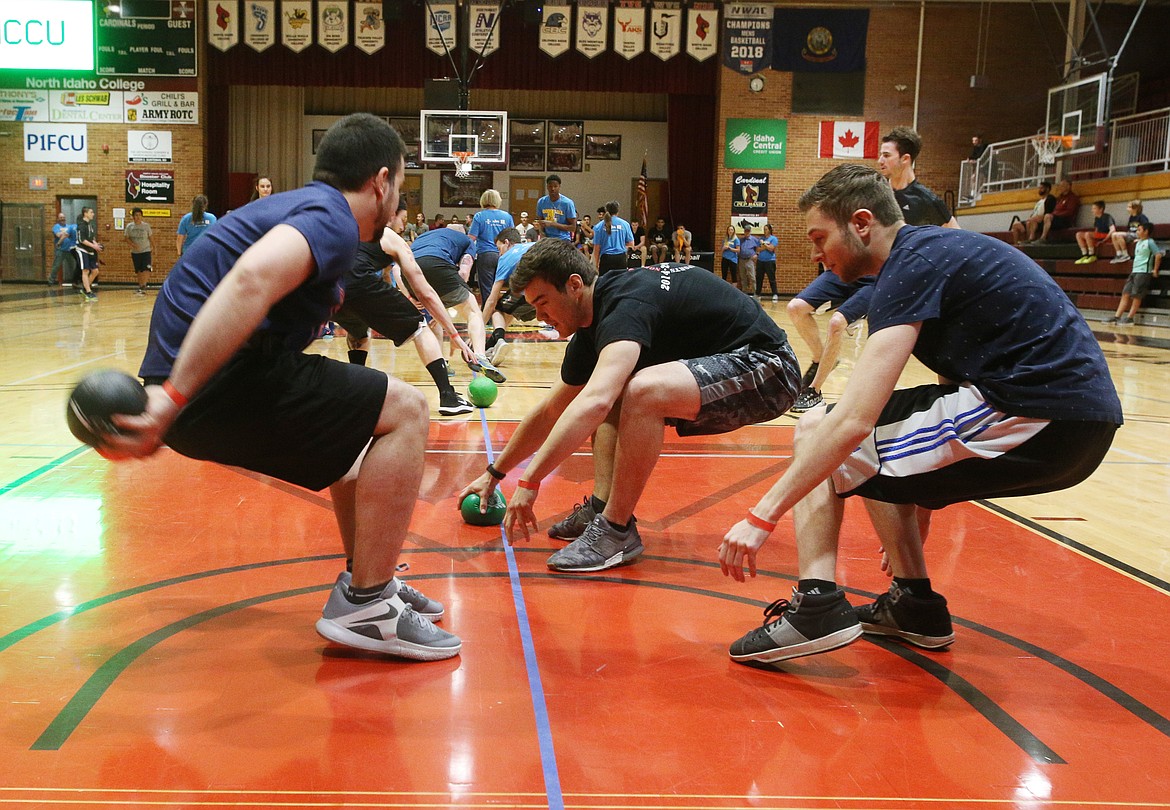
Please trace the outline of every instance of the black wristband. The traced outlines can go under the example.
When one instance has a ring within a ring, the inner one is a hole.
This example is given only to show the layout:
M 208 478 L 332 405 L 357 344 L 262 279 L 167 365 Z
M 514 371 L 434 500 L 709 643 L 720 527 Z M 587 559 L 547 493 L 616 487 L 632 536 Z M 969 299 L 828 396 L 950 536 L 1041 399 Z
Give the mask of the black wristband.
M 506 478 L 506 474 L 501 472 L 495 468 L 493 464 L 489 463 L 486 468 L 486 470 L 494 479 L 498 480 L 502 480 Z

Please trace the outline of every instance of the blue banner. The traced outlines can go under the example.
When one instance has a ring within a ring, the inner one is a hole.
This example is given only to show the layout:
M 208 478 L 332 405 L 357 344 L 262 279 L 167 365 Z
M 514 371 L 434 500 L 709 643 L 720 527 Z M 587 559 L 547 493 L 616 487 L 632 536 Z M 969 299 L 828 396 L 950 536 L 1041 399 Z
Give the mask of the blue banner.
M 857 72 L 864 71 L 869 10 L 807 9 L 777 9 L 774 14 L 773 29 L 773 69 L 778 71 L 801 72 Z

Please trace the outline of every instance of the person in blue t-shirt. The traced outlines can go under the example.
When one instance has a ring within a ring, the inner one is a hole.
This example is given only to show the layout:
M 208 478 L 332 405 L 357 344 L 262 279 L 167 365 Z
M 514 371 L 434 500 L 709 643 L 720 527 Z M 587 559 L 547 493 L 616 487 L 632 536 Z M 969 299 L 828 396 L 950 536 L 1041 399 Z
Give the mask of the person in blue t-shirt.
M 57 220 L 52 229 L 54 240 L 54 261 L 47 282 L 49 286 L 55 286 L 58 282 L 58 274 L 60 273 L 59 281 L 63 283 L 75 281 L 75 269 L 76 265 L 73 259 L 73 252 L 77 242 L 76 237 L 77 233 L 76 226 L 68 224 L 65 212 L 60 212 L 57 216 Z
M 617 215 L 621 205 L 614 199 L 604 204 L 602 220 L 593 228 L 593 238 L 592 261 L 601 276 L 611 270 L 619 269 L 624 271 L 628 265 L 628 251 L 634 247 L 633 231 L 629 223 Z
M 775 274 L 776 270 L 776 252 L 778 244 L 778 239 L 773 233 L 772 224 L 765 224 L 761 241 L 757 254 L 757 266 L 755 296 L 760 299 L 762 292 L 763 281 L 765 277 L 769 280 L 773 303 L 778 300 Z
M 738 250 L 740 242 L 733 225 L 728 225 L 722 247 L 721 262 L 721 277 L 726 281 L 733 284 L 737 283 Z
M 242 207 L 218 222 L 213 236 L 193 243 L 167 275 L 156 300 L 140 374 L 147 384 L 147 406 L 143 415 L 114 417 L 125 433 L 110 437 L 107 453 L 117 458 L 150 456 L 164 443 L 184 456 L 238 466 L 313 490 L 329 487 L 349 570 L 339 573 L 316 629 L 325 639 L 355 648 L 420 660 L 449 658 L 460 653 L 461 639 L 434 626 L 444 607 L 395 578 L 395 566 L 420 492 L 429 409 L 421 391 L 380 371 L 304 352 L 341 301 L 343 277 L 354 264 L 359 241 L 372 239 L 395 211 L 404 174 L 403 140 L 382 118 L 354 113 L 331 126 L 318 146 L 312 183 L 301 189 L 272 195 Z
M 546 238 L 555 238 L 571 241 L 577 229 L 577 212 L 573 200 L 560 194 L 561 178 L 555 174 L 550 174 L 546 179 L 547 194 L 539 199 L 536 206 L 537 216 L 534 225 Z
M 215 215 L 207 211 L 208 198 L 201 194 L 193 198 L 191 211 L 182 217 L 177 231 L 176 244 L 176 251 L 180 256 L 195 243 L 211 225 L 217 221 Z
M 946 599 L 933 590 L 922 551 L 931 510 L 969 500 L 1037 494 L 1071 487 L 1089 476 L 1104 457 L 1122 420 L 1121 406 L 1100 346 L 1080 313 L 1050 276 L 1026 255 L 996 238 L 955 229 L 906 225 L 890 184 L 871 167 L 847 163 L 830 171 L 799 199 L 814 257 L 845 282 L 876 274 L 869 317 L 870 336 L 843 396 L 832 409 L 814 408 L 798 422 L 792 465 L 743 519 L 727 532 L 718 552 L 723 573 L 741 581 L 756 572 L 756 554 L 782 516 L 793 512 L 800 577 L 793 596 L 765 612 L 765 623 L 730 645 L 731 658 L 741 662 L 775 662 L 845 646 L 864 632 L 898 638 L 923 648 L 939 649 L 955 640 Z M 873 603 L 854 609 L 836 583 L 837 552 L 846 496 L 862 496 L 893 571 L 890 589 Z M 899 390 L 894 387 L 912 355 L 938 376 L 940 383 Z
M 496 238 L 501 231 L 514 227 L 514 219 L 509 212 L 501 210 L 502 197 L 496 189 L 487 189 L 480 197 L 481 210 L 474 215 L 468 233 L 472 241 L 475 260 L 474 268 L 480 293 L 480 301 L 486 303 L 494 282 L 499 253 L 496 247 Z M 492 349 L 505 335 L 503 316 L 491 318 L 492 332 L 485 342 L 485 350 L 490 358 Z

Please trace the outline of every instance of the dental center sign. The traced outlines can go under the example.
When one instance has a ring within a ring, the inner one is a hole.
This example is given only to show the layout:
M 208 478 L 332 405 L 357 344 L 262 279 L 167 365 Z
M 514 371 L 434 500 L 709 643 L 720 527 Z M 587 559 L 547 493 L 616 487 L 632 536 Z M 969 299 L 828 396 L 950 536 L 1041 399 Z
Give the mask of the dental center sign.
M 93 71 L 95 67 L 94 25 L 92 0 L 36 0 L 32 2 L 0 2 L 0 69 L 68 71 Z

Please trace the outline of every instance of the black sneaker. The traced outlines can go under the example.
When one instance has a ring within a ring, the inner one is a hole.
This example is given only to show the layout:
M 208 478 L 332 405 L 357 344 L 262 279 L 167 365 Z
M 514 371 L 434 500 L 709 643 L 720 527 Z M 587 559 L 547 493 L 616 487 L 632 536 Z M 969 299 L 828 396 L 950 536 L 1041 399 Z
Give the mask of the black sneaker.
M 819 362 L 813 362 L 806 371 L 802 377 L 801 386 L 802 391 L 811 387 L 814 380 L 819 369 Z
M 597 514 L 592 505 L 591 496 L 586 495 L 583 502 L 574 506 L 572 511 L 567 517 L 556 523 L 548 529 L 548 536 L 555 539 L 571 540 L 581 536 Z
M 797 398 L 790 410 L 793 413 L 800 414 L 815 408 L 823 403 L 823 397 L 817 389 L 809 387 L 804 389 Z
M 938 649 L 950 645 L 955 639 L 946 599 L 937 593 L 927 597 L 917 597 L 892 582 L 889 591 L 879 596 L 875 602 L 855 609 L 864 632 L 872 634 L 897 637 L 917 646 L 928 649 Z
M 452 390 L 440 393 L 440 403 L 438 411 L 441 415 L 450 416 L 470 413 L 475 410 L 474 406 L 456 391 Z
M 853 607 L 846 601 L 844 591 L 839 589 L 829 594 L 803 593 L 794 589 L 792 599 L 778 599 L 765 610 L 765 624 L 734 642 L 730 647 L 730 656 L 734 661 L 772 663 L 827 651 L 847 645 L 861 636 L 862 628 Z

